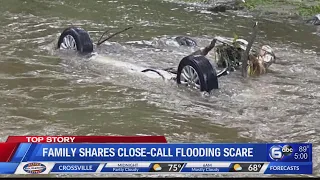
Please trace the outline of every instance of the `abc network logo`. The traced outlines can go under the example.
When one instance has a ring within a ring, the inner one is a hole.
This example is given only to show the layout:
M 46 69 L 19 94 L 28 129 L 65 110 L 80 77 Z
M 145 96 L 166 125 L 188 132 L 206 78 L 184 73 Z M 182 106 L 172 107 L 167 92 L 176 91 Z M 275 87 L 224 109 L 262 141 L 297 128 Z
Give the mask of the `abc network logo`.
M 289 145 L 279 146 L 281 145 L 275 145 L 270 148 L 269 153 L 270 158 L 277 161 L 277 160 L 281 160 L 284 156 L 290 156 L 293 152 L 293 148 Z

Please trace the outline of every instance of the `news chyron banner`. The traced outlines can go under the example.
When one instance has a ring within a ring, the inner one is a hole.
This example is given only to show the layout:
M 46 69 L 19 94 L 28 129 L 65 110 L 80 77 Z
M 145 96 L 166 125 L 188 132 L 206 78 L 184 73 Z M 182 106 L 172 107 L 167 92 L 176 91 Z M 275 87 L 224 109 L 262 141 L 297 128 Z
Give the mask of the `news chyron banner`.
M 137 136 L 133 137 L 93 136 L 35 136 L 31 137 L 25 136 L 10 136 L 5 143 L 0 143 L 0 174 L 62 174 L 77 173 L 81 174 L 86 173 L 109 173 L 113 174 L 118 173 L 149 173 L 153 174 L 166 173 L 234 173 L 285 174 L 312 174 L 313 170 L 312 157 L 312 144 L 306 143 L 279 143 L 261 144 L 257 143 L 239 144 L 177 144 L 167 143 L 165 137 L 161 136 Z

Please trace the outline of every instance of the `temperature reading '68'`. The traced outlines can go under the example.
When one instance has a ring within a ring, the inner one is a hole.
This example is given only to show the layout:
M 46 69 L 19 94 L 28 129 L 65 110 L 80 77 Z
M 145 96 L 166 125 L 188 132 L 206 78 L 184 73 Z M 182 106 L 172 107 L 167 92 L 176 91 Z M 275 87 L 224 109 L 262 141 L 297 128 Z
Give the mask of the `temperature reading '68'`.
M 248 171 L 251 172 L 256 172 L 260 171 L 260 170 L 262 166 L 261 164 L 250 164 L 248 168 Z

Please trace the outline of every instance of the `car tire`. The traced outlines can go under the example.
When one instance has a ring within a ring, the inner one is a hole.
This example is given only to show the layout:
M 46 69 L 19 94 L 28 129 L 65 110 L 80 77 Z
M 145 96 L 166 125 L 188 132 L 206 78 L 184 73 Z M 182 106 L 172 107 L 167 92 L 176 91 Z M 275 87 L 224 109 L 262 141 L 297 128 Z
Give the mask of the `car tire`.
M 184 84 L 190 86 L 196 87 L 198 89 L 202 92 L 203 91 L 209 92 L 214 89 L 218 89 L 219 88 L 217 75 L 216 71 L 213 67 L 209 60 L 206 57 L 202 56 L 197 56 L 189 55 L 191 56 L 184 57 L 180 62 L 178 68 L 176 82 L 177 80 L 177 84 Z M 190 78 L 192 75 L 194 78 Z M 189 78 L 189 82 L 187 79 Z M 187 74 L 189 74 L 189 77 L 188 76 Z M 197 76 L 198 78 L 194 77 Z
M 59 38 L 57 47 L 60 49 L 75 50 L 81 53 L 89 53 L 93 52 L 93 44 L 88 32 L 87 32 L 81 28 L 75 27 L 69 27 L 62 32 Z
M 197 46 L 197 45 L 196 41 L 188 37 L 183 36 L 179 36 L 174 39 L 178 42 L 180 46 L 184 46 L 193 47 Z

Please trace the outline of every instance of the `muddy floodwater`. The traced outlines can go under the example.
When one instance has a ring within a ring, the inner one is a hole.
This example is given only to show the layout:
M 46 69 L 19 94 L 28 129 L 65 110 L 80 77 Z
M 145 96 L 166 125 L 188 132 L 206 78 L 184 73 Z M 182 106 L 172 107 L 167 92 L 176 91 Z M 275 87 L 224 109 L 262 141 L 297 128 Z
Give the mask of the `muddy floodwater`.
M 320 49 L 320 38 L 315 27 L 305 25 L 301 22 L 280 19 L 271 20 L 267 17 L 255 18 L 246 13 L 232 12 L 221 14 L 212 14 L 198 10 L 191 6 L 163 1 L 149 0 L 118 0 L 113 1 L 83 0 L 57 0 L 53 1 L 37 0 L 0 0 L 0 131 L 0 140 L 4 142 L 9 135 L 165 135 L 169 142 L 212 142 L 216 143 L 253 142 L 313 142 L 314 175 L 319 177 L 320 138 L 319 134 L 320 126 L 320 59 L 317 53 Z M 181 59 L 196 49 L 192 48 L 163 47 L 152 48 L 138 44 L 150 43 L 152 38 L 177 35 L 187 35 L 196 39 L 200 45 L 207 45 L 215 35 L 233 37 L 233 32 L 244 38 L 248 38 L 254 21 L 259 21 L 259 33 L 256 41 L 273 47 L 278 58 L 277 63 L 270 66 L 270 72 L 261 77 L 243 80 L 238 71 L 226 76 L 219 78 L 220 89 L 214 91 L 208 96 L 195 90 L 176 86 L 174 81 L 164 81 L 160 78 L 150 78 L 130 71 L 130 66 L 160 68 L 177 67 Z M 63 53 L 55 50 L 58 38 L 63 29 L 73 25 L 81 27 L 90 32 L 92 39 L 96 42 L 103 31 L 112 28 L 124 28 L 133 25 L 132 29 L 112 39 L 96 49 L 95 59 L 90 59 L 67 53 Z

